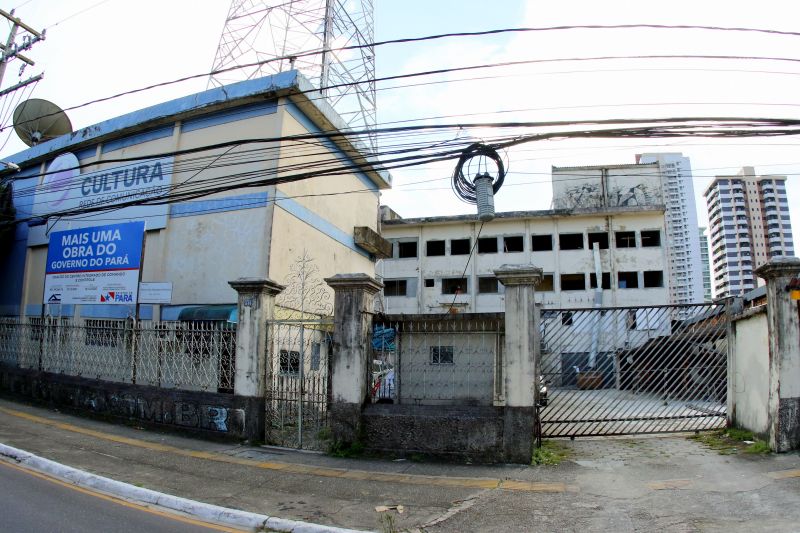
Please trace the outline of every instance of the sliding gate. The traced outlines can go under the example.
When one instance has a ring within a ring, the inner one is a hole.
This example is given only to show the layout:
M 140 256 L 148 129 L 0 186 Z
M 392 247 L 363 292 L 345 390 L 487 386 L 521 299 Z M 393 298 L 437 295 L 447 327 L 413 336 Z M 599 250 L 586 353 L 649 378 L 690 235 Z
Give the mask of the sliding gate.
M 723 427 L 726 421 L 727 365 L 727 317 L 724 306 L 712 304 L 626 308 L 544 309 L 540 310 L 541 356 L 541 372 L 548 383 L 548 403 L 541 411 L 543 437 L 635 434 L 702 430 Z

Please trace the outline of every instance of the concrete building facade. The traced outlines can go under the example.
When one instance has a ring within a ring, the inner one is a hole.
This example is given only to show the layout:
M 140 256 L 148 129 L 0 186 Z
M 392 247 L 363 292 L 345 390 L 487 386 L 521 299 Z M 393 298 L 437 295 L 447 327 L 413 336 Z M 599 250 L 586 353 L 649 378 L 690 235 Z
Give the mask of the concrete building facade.
M 708 233 L 708 227 L 700 227 L 698 230 L 698 234 L 700 242 L 700 249 L 702 270 L 703 288 L 703 298 L 704 302 L 712 302 L 713 296 L 710 267 Z
M 731 176 L 716 176 L 705 192 L 710 224 L 710 244 L 712 267 L 712 281 L 716 297 L 736 296 L 753 289 L 760 284 L 754 270 L 775 258 L 794 256 L 793 237 L 784 176 L 757 176 L 753 167 L 743 167 L 738 174 Z
M 374 274 L 375 256 L 357 240 L 355 227 L 376 233 L 380 189 L 389 188 L 391 176 L 374 168 L 359 148 L 344 137 L 323 135 L 338 131 L 343 122 L 298 72 L 292 71 L 210 90 L 130 113 L 36 145 L 7 159 L 22 168 L 14 177 L 14 200 L 18 219 L 41 217 L 39 222 L 17 224 L 14 243 L 1 260 L 0 314 L 8 316 L 39 316 L 42 312 L 45 269 L 49 238 L 52 231 L 138 220 L 145 221 L 145 245 L 141 281 L 171 283 L 171 303 L 139 306 L 140 318 L 174 319 L 185 306 L 237 303 L 237 294 L 227 283 L 238 278 L 268 278 L 285 284 L 295 261 L 305 254 L 319 267 L 319 277 L 348 271 Z M 135 206 L 79 217 L 47 218 L 69 202 L 95 192 L 126 198 L 156 198 L 167 190 L 202 189 L 220 184 L 230 185 L 230 190 L 148 207 Z M 67 317 L 117 319 L 133 316 L 133 305 L 49 305 L 47 312 Z M 67 184 L 55 185 L 51 178 L 54 158 L 67 153 L 74 154 L 80 168 Z M 292 177 L 302 179 L 252 187 L 252 181 Z M 159 172 L 136 174 L 136 180 L 126 178 L 148 165 Z M 153 181 L 153 189 L 141 189 L 137 182 Z M 339 194 L 353 189 L 360 194 Z
M 546 308 L 584 308 L 599 304 L 605 306 L 635 306 L 669 304 L 669 282 L 666 269 L 666 249 L 663 245 L 664 231 L 663 206 L 654 205 L 647 207 L 592 208 L 498 213 L 494 220 L 483 225 L 473 216 L 455 216 L 401 219 L 383 207 L 382 235 L 393 244 L 393 257 L 379 262 L 378 273 L 384 284 L 384 312 L 393 313 L 500 312 L 504 310 L 504 290 L 494 272 L 504 265 L 534 265 L 543 269 L 542 280 L 536 290 L 536 301 Z M 599 269 L 600 289 L 596 288 Z

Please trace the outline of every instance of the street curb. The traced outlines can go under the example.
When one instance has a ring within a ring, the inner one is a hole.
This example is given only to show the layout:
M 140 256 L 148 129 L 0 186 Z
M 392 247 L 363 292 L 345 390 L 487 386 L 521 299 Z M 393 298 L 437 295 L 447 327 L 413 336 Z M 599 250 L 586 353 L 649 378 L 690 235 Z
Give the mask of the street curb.
M 87 488 L 141 504 L 154 505 L 186 514 L 208 522 L 259 531 L 265 529 L 293 533 L 364 533 L 363 530 L 348 529 L 280 518 L 222 507 L 195 501 L 135 486 L 79 470 L 0 443 L 0 458 L 7 458 L 37 471 L 48 474 L 75 485 Z

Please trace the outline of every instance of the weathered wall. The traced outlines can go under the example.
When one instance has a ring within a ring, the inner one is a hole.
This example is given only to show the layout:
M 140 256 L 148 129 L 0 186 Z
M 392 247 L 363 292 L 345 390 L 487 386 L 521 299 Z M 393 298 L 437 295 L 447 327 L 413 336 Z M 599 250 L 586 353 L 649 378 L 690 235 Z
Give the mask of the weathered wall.
M 189 432 L 198 436 L 261 440 L 264 434 L 264 399 L 221 394 L 162 389 L 154 387 L 107 382 L 14 368 L 0 364 L 0 393 L 14 397 L 44 402 L 48 405 L 127 420 L 135 420 L 148 424 Z
M 731 393 L 730 418 L 733 425 L 747 429 L 763 436 L 769 433 L 769 412 L 768 407 L 769 393 L 769 335 L 767 322 L 766 307 L 764 306 L 733 320 L 733 326 L 732 351 L 730 375 L 733 382 L 728 386 Z
M 484 462 L 497 462 L 503 460 L 503 447 L 504 429 L 503 408 L 454 406 L 426 406 L 374 404 L 366 407 L 362 415 L 366 448 L 371 450 L 401 453 L 416 453 L 463 458 Z

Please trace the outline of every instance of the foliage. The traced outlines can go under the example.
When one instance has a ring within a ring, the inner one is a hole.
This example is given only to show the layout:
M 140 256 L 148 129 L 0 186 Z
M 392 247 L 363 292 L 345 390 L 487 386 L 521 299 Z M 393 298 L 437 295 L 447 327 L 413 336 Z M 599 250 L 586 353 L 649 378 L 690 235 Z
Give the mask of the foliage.
M 731 455 L 741 453 L 757 454 L 770 453 L 771 451 L 768 444 L 762 440 L 755 438 L 752 432 L 738 428 L 728 428 L 693 435 L 687 438 L 697 441 L 708 448 L 716 451 L 722 455 Z
M 557 465 L 569 457 L 570 451 L 565 445 L 560 442 L 551 440 L 543 440 L 541 447 L 534 448 L 532 460 L 532 465 Z

